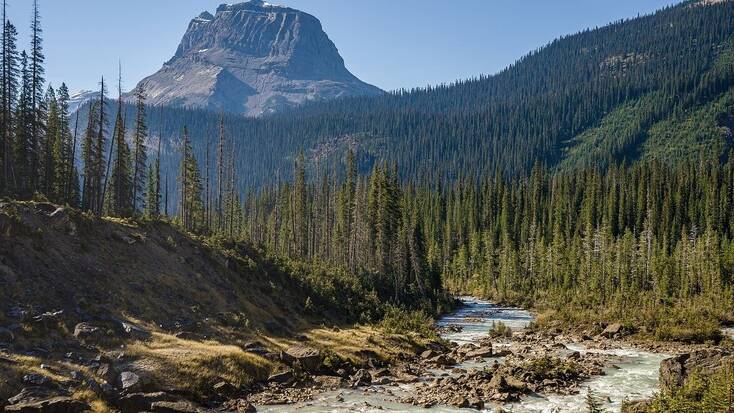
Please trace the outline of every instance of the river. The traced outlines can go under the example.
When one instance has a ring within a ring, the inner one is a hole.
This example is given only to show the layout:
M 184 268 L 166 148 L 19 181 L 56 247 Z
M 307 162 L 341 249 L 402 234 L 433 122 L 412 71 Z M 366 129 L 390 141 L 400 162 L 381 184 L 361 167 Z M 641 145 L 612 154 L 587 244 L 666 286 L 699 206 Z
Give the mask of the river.
M 604 403 L 604 408 L 612 412 L 620 410 L 621 404 L 625 398 L 632 400 L 650 397 L 658 388 L 658 370 L 660 362 L 669 355 L 646 352 L 629 348 L 610 350 L 589 349 L 578 343 L 566 343 L 569 350 L 582 352 L 594 352 L 610 354 L 621 357 L 615 368 L 606 369 L 606 375 L 596 377 L 584 383 L 584 387 L 590 388 Z M 282 413 L 289 412 L 302 412 L 306 413 L 327 412 L 423 412 L 427 411 L 440 413 L 469 412 L 473 410 L 444 406 L 438 406 L 428 409 L 397 403 L 396 399 L 411 392 L 412 383 L 403 385 L 373 386 L 367 389 L 343 390 L 323 394 L 311 402 L 285 406 L 258 406 L 258 412 Z M 493 322 L 501 321 L 514 330 L 522 329 L 532 321 L 532 315 L 525 310 L 498 306 L 486 301 L 466 297 L 461 299 L 465 305 L 455 312 L 439 320 L 438 326 L 457 325 L 462 327 L 461 331 L 444 334 L 444 338 L 462 344 L 476 341 L 486 335 Z M 583 411 L 585 404 L 585 391 L 580 394 L 564 396 L 559 395 L 529 396 L 516 403 L 507 404 L 502 407 L 505 411 L 515 413 L 554 413 Z M 483 363 L 472 361 L 458 366 L 464 368 L 480 368 L 489 363 L 493 363 L 495 359 L 487 359 Z M 482 412 L 493 412 L 499 406 L 488 404 Z

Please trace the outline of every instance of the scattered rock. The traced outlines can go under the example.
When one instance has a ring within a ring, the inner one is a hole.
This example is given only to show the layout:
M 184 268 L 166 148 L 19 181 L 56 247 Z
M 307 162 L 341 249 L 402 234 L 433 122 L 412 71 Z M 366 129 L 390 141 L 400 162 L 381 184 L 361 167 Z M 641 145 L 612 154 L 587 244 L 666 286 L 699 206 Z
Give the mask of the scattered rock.
M 231 384 L 225 381 L 214 384 L 213 389 L 214 393 L 220 396 L 225 397 L 230 397 L 237 392 L 237 388 Z
M 49 377 L 40 374 L 30 373 L 32 374 L 27 374 L 23 376 L 23 382 L 26 384 L 36 386 L 44 386 L 50 384 L 51 381 Z
M 105 334 L 100 328 L 85 322 L 76 325 L 73 333 L 75 337 L 83 342 L 88 343 L 93 343 L 99 340 Z
M 33 317 L 33 321 L 46 323 L 49 322 L 56 322 L 60 321 L 62 316 L 64 313 L 63 309 L 58 311 L 48 312 Z
M 205 409 L 196 406 L 190 402 L 186 401 L 177 401 L 173 402 L 169 401 L 156 401 L 151 404 L 151 411 L 155 413 L 206 413 L 210 411 Z
M 133 324 L 126 322 L 121 322 L 120 326 L 124 334 L 131 338 L 138 340 L 147 340 L 151 336 L 150 332 Z
M 623 326 L 619 323 L 615 323 L 608 326 L 607 326 L 601 334 L 602 337 L 609 338 L 613 338 L 622 332 Z
M 32 402 L 47 399 L 53 396 L 53 392 L 49 389 L 45 387 L 40 387 L 37 386 L 33 387 L 27 387 L 22 389 L 20 393 L 8 399 L 9 404 L 15 404 Z
M 660 366 L 660 380 L 661 390 L 666 391 L 671 391 L 684 385 L 686 381 L 691 374 L 699 372 L 708 375 L 716 372 L 723 366 L 725 361 L 729 360 L 734 361 L 734 355 L 727 350 L 717 349 L 706 349 L 699 350 L 663 360 Z
M 320 375 L 318 376 L 314 376 L 312 379 L 315 385 L 321 389 L 326 390 L 334 390 L 339 388 L 343 386 L 344 382 L 342 378 L 335 376 L 330 376 Z
M 153 393 L 134 393 L 123 396 L 117 400 L 115 404 L 117 408 L 121 410 L 122 413 L 135 413 L 150 410 L 153 403 L 161 401 L 176 401 L 177 399 L 173 396 L 163 392 L 157 392 Z
M 291 370 L 288 370 L 281 372 L 273 374 L 268 378 L 268 382 L 283 384 L 290 382 L 294 379 L 294 372 Z
M 143 383 L 139 375 L 133 372 L 125 371 L 120 374 L 118 380 L 120 388 L 123 392 L 133 392 L 140 389 Z
M 233 400 L 230 400 L 224 403 L 223 409 L 234 412 L 239 413 L 256 413 L 257 411 L 255 407 L 250 403 L 246 400 L 242 399 L 237 399 Z
M 479 358 L 484 358 L 491 357 L 492 355 L 492 347 L 483 347 L 478 349 L 467 352 L 465 357 L 468 359 Z
M 371 375 L 368 371 L 364 369 L 360 369 L 351 377 L 350 382 L 351 387 L 357 387 L 370 385 L 372 383 L 372 379 Z
M 315 371 L 319 368 L 322 361 L 322 357 L 319 350 L 307 346 L 298 345 L 290 347 L 281 353 L 281 359 L 286 363 L 290 365 L 298 364 L 304 371 L 308 371 L 310 372 Z
M 115 378 L 117 377 L 115 369 L 111 364 L 107 363 L 101 363 L 96 373 L 99 377 L 103 379 L 106 383 L 111 384 L 115 384 Z
M 87 404 L 77 400 L 67 397 L 61 396 L 43 400 L 26 402 L 11 405 L 5 407 L 5 412 L 36 413 L 81 413 L 90 410 L 90 406 Z
M 445 367 L 448 366 L 452 366 L 456 364 L 457 364 L 456 360 L 444 354 L 442 354 L 428 360 L 426 361 L 437 366 Z
M 181 339 L 185 340 L 198 341 L 202 341 L 207 339 L 208 337 L 206 335 L 198 333 L 186 331 L 181 331 L 183 332 L 178 332 L 174 334 L 175 337 Z

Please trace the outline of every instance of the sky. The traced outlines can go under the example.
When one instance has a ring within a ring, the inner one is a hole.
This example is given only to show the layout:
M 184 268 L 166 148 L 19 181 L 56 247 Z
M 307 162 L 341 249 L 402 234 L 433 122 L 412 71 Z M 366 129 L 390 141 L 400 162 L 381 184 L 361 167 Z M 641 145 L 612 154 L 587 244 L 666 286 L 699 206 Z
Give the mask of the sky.
M 497 72 L 524 55 L 560 36 L 603 25 L 621 19 L 649 13 L 678 1 L 671 0 L 280 0 L 268 1 L 302 10 L 319 18 L 325 31 L 336 45 L 352 73 L 363 80 L 386 90 L 439 84 Z M 65 81 L 72 91 L 96 88 L 101 76 L 116 80 L 119 61 L 123 68 L 123 89 L 129 90 L 141 79 L 155 72 L 173 55 L 190 20 L 206 9 L 213 13 L 222 0 L 38 0 L 44 34 L 47 80 L 56 87 Z M 32 0 L 8 0 L 8 17 L 19 29 L 19 48 L 28 47 Z

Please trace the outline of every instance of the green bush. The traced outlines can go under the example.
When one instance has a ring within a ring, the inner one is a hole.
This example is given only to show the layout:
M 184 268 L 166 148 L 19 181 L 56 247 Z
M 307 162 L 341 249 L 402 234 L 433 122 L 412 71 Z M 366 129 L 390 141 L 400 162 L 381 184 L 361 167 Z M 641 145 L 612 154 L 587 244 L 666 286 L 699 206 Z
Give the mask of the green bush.
M 703 323 L 684 325 L 665 325 L 658 327 L 655 331 L 655 338 L 664 341 L 671 341 L 689 343 L 704 343 L 708 341 L 712 341 L 717 343 L 721 341 L 723 337 L 721 332 L 719 326 L 713 323 L 701 322 Z
M 700 412 L 722 413 L 734 411 L 734 363 L 723 366 L 718 372 L 710 376 L 698 375 L 692 375 L 681 388 L 669 393 L 661 394 L 655 397 L 647 413 L 677 413 Z
M 501 321 L 493 321 L 489 331 L 489 336 L 495 338 L 500 337 L 504 337 L 508 338 L 512 337 L 512 331 L 510 327 L 505 324 Z
M 410 311 L 393 305 L 387 307 L 383 318 L 379 324 L 385 331 L 395 334 L 404 334 L 410 332 L 415 333 L 425 338 L 437 338 L 434 320 L 428 314 L 421 310 Z

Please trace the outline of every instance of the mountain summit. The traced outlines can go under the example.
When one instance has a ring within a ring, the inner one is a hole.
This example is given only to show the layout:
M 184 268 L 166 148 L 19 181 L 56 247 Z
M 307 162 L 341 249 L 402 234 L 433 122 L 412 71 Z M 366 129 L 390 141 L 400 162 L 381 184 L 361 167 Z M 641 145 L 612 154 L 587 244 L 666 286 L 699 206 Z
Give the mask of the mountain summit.
M 318 19 L 301 11 L 256 0 L 244 3 L 219 6 L 215 15 L 205 11 L 191 21 L 175 54 L 158 72 L 142 80 L 138 86 L 145 84 L 151 104 L 202 108 L 258 116 L 276 112 L 308 101 L 360 95 L 376 95 L 382 93 L 380 89 L 361 81 L 347 70 L 337 48 L 324 31 Z

